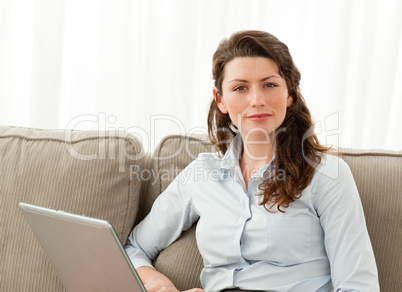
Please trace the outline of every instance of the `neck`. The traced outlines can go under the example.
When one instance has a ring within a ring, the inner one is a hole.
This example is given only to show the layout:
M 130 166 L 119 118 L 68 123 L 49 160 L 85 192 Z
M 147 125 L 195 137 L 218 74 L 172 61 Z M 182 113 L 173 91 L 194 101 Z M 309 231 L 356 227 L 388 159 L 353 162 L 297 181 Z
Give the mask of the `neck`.
M 243 153 L 241 159 L 241 166 L 248 166 L 250 170 L 258 170 L 262 166 L 268 163 L 272 160 L 274 154 L 273 145 L 273 141 L 270 136 L 261 138 L 262 137 L 242 137 L 243 143 Z

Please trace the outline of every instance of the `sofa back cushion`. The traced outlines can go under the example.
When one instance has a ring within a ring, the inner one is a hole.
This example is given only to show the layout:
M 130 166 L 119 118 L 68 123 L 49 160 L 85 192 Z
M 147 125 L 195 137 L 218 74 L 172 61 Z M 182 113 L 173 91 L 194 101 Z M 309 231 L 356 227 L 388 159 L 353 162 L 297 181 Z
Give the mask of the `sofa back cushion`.
M 367 150 L 345 149 L 341 149 L 345 160 L 351 169 L 359 191 L 365 215 L 367 227 L 375 254 L 379 277 L 381 291 L 399 291 L 402 286 L 402 279 L 401 275 L 402 267 L 402 192 L 402 151 Z
M 141 182 L 134 177 L 130 177 L 130 169 L 143 167 L 143 149 L 138 140 L 123 133 L 110 135 L 102 132 L 87 131 L 42 130 L 14 127 L 0 127 L 0 278 L 0 291 L 64 291 L 63 287 L 44 254 L 18 207 L 20 201 L 107 220 L 112 223 L 120 240 L 124 244 L 128 235 L 132 228 L 137 214 Z M 72 237 L 65 240 L 74 240 Z
M 402 270 L 402 250 L 400 246 L 402 242 L 402 199 L 401 195 L 402 183 L 402 152 L 384 151 L 368 151 L 348 149 L 341 149 L 344 159 L 350 167 L 358 187 L 365 213 L 367 225 L 375 255 L 379 272 L 381 291 L 398 291 L 402 285 L 400 274 Z M 196 158 L 198 153 L 214 151 L 204 137 L 168 136 L 160 143 L 155 152 L 151 165 L 151 170 L 155 173 L 165 174 L 152 182 L 148 184 L 144 210 L 147 213 L 156 197 L 165 189 L 180 170 Z M 154 263 L 156 269 L 170 277 L 177 287 L 182 290 L 196 287 L 200 287 L 199 276 L 203 266 L 202 259 L 196 247 L 195 234 L 195 225 L 189 230 L 184 232 L 180 238 L 169 247 L 162 251 Z

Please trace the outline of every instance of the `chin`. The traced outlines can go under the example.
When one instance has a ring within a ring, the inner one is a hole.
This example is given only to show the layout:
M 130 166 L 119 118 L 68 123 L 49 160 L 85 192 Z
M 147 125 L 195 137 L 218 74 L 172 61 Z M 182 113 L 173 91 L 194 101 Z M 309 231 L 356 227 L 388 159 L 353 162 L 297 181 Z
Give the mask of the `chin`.
M 262 139 L 266 140 L 268 138 L 269 140 L 272 135 L 272 131 L 268 131 L 264 129 L 259 130 L 251 129 L 252 130 L 248 130 L 244 135 L 242 135 L 243 138 L 252 139 L 256 139 L 260 140 Z

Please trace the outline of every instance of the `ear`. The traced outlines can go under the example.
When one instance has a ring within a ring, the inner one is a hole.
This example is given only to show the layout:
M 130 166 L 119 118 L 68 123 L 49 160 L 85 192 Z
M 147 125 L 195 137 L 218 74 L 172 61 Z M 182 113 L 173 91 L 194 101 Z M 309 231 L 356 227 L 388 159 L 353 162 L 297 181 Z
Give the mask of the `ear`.
M 213 90 L 213 95 L 218 107 L 220 111 L 224 114 L 228 113 L 228 111 L 226 105 L 224 104 L 223 99 L 216 87 L 214 87 Z
M 293 102 L 293 98 L 290 94 L 287 99 L 287 107 L 289 107 Z

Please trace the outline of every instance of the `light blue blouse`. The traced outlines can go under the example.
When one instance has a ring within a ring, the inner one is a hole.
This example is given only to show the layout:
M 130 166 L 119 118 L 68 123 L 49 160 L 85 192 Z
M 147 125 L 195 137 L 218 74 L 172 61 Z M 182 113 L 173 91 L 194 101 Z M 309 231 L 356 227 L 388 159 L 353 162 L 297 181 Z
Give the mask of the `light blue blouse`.
M 268 163 L 252 176 L 246 189 L 239 165 L 239 160 L 243 146 L 239 135 L 234 139 L 225 155 L 222 159 L 215 153 L 203 153 L 183 170 L 155 202 L 150 213 L 131 233 L 126 246 L 126 250 L 135 268 L 149 266 L 158 253 L 172 243 L 197 220 L 196 239 L 204 264 L 201 276 L 202 287 L 207 291 L 218 291 L 228 288 L 238 287 L 242 289 L 272 291 L 298 291 L 302 292 L 323 291 L 365 291 L 370 292 L 379 291 L 376 263 L 366 227 L 364 215 L 359 195 L 352 175 L 348 166 L 342 159 L 328 155 L 324 155 L 320 164 L 316 169 L 314 177 L 299 199 L 291 203 L 284 213 L 278 212 L 275 206 L 270 213 L 259 204 L 263 196 L 257 196 L 258 186 L 262 180 L 272 169 Z

